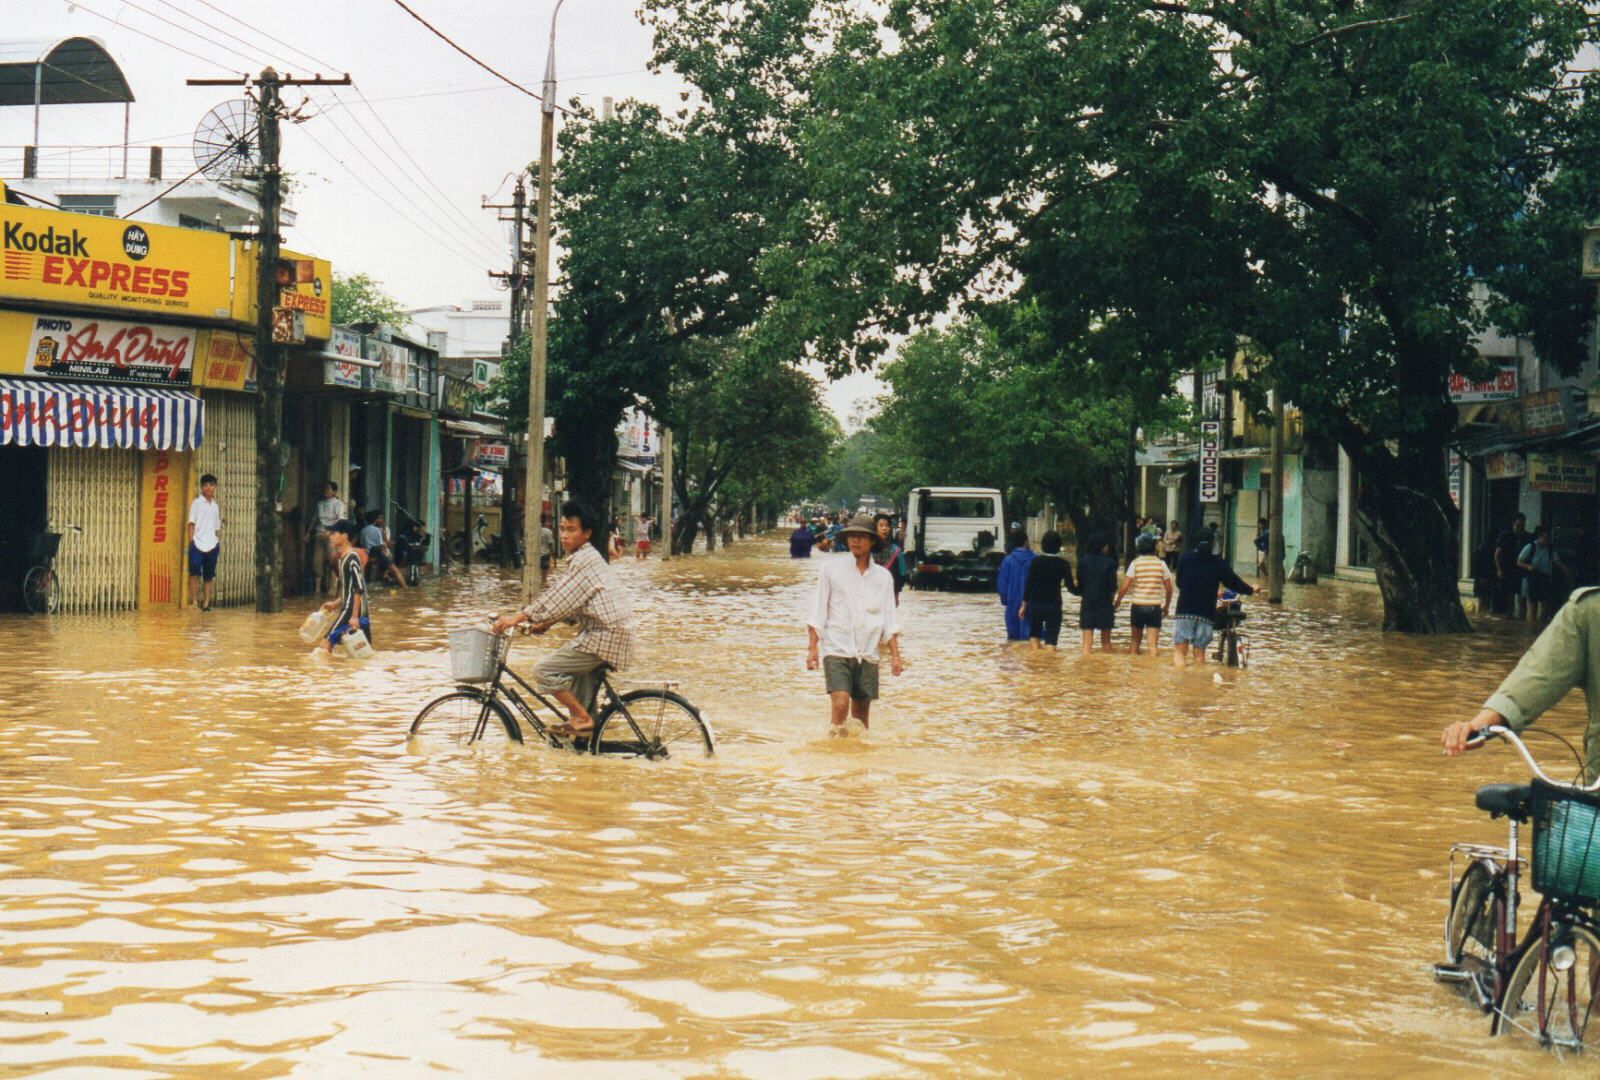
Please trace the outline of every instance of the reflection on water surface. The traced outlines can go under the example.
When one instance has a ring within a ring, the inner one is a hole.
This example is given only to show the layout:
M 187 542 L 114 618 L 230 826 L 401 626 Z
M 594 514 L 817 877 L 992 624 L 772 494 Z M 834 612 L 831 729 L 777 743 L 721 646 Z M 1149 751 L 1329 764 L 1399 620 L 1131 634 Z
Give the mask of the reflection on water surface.
M 462 749 L 403 738 L 411 714 L 449 684 L 443 631 L 509 605 L 515 586 L 488 569 L 376 597 L 378 659 L 362 667 L 308 658 L 295 633 L 303 610 L 267 618 L 240 611 L 1 621 L 0 724 L 0 1044 L 9 1076 L 519 1076 L 604 1078 L 1139 1077 L 1574 1074 L 1580 1066 L 1486 1035 L 1487 1020 L 1428 978 L 1442 922 L 1448 842 L 1501 835 L 1470 808 L 1476 785 L 1520 776 L 1503 751 L 1445 764 L 1434 749 L 1437 728 L 1482 700 L 1527 640 L 1521 631 L 1423 642 L 1380 634 L 1376 594 L 1336 583 L 1292 591 L 1284 611 L 1252 604 L 1253 668 L 1176 674 L 1164 663 L 1005 648 L 998 602 L 987 596 L 905 594 L 907 674 L 886 680 L 870 740 L 827 741 L 820 675 L 804 671 L 801 622 L 818 562 L 790 563 L 779 544 L 757 540 L 708 557 L 618 566 L 637 593 L 646 655 L 630 684 L 675 678 L 714 722 L 721 751 L 711 762 L 601 762 L 534 747 Z M 1576 732 L 1581 707 L 1566 703 L 1547 723 Z

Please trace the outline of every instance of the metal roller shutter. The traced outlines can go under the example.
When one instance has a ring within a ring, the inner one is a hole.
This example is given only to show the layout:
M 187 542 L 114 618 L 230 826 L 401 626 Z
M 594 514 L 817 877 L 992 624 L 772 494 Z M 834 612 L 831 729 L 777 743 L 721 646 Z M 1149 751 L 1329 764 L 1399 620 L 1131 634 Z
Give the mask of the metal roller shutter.
M 123 450 L 50 447 L 47 460 L 47 513 L 51 528 L 65 532 L 56 563 L 60 576 L 62 612 L 98 612 L 129 608 L 137 605 L 140 483 L 139 454 Z M 81 526 L 82 534 L 64 530 L 67 525 Z
M 255 603 L 255 537 L 256 449 L 254 400 L 250 396 L 205 392 L 204 436 L 196 455 L 188 499 L 198 492 L 200 476 L 209 472 L 218 478 L 217 500 L 224 525 L 215 584 L 214 603 L 223 606 Z

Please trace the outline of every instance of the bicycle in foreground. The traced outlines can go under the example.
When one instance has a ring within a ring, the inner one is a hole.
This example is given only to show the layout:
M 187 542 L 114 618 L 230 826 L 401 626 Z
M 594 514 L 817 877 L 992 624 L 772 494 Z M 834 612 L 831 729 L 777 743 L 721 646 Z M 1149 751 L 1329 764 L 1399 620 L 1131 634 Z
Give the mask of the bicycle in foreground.
M 1588 1033 L 1600 981 L 1600 929 L 1591 910 L 1600 898 L 1600 782 L 1585 786 L 1551 780 L 1511 729 L 1497 725 L 1486 728 L 1466 744 L 1473 749 L 1496 737 L 1516 747 L 1533 774 L 1530 784 L 1492 784 L 1478 789 L 1476 807 L 1509 823 L 1506 847 L 1458 844 L 1451 847 L 1451 901 L 1445 925 L 1445 961 L 1433 969 L 1437 979 L 1465 985 L 1491 1019 L 1491 1035 L 1521 1030 L 1546 1046 L 1578 1052 L 1600 1033 Z M 1542 895 L 1519 941 L 1519 826 L 1531 823 L 1531 886 Z M 1458 857 L 1466 862 L 1458 878 L 1455 872 Z
M 23 601 L 28 611 L 34 614 L 56 614 L 60 605 L 60 576 L 54 565 L 64 533 L 68 531 L 82 533 L 82 527 L 75 525 L 60 526 L 61 531 L 47 530 L 34 535 L 29 556 L 30 569 L 25 574 L 22 584 Z
M 524 743 L 523 723 L 539 741 L 583 753 L 645 757 L 649 759 L 711 757 L 715 750 L 712 730 L 695 706 L 674 691 L 674 684 L 619 693 L 610 681 L 610 666 L 602 667 L 593 710 L 594 726 L 590 733 L 566 736 L 553 729 L 567 719 L 557 705 L 505 663 L 511 637 L 473 628 L 450 633 L 451 672 L 459 687 L 424 706 L 410 725 L 410 735 L 439 736 L 464 744 L 503 738 Z

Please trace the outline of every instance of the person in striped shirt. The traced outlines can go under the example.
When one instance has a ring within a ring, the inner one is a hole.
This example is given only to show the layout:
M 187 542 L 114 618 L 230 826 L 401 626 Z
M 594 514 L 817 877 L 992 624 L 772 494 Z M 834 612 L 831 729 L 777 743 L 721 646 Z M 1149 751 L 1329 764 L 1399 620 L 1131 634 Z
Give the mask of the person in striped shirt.
M 1131 603 L 1132 655 L 1141 654 L 1141 638 L 1147 646 L 1151 655 L 1155 656 L 1163 616 L 1170 612 L 1173 592 L 1172 575 L 1165 563 L 1155 555 L 1157 540 L 1153 535 L 1143 534 L 1136 538 L 1137 557 L 1130 562 L 1116 598 L 1116 606 L 1120 606 L 1125 596 Z

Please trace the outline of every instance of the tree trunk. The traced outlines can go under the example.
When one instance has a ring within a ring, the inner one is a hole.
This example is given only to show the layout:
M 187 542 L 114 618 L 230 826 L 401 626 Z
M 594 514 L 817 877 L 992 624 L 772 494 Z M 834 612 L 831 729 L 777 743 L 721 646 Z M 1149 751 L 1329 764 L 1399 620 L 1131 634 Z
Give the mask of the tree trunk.
M 622 416 L 620 410 L 610 416 L 585 416 L 580 420 L 563 416 L 557 420 L 558 444 L 567 464 L 568 497 L 586 505 L 598 519 L 593 541 L 600 550 L 608 550 L 609 532 L 609 507 L 617 444 L 614 431 Z
M 1372 542 L 1374 567 L 1384 604 L 1384 629 L 1408 633 L 1429 634 L 1470 632 L 1473 628 L 1462 607 L 1459 593 L 1456 525 L 1459 514 L 1448 494 L 1443 449 L 1417 450 L 1399 455 L 1368 447 L 1362 455 L 1351 454 L 1362 484 L 1354 507 Z

